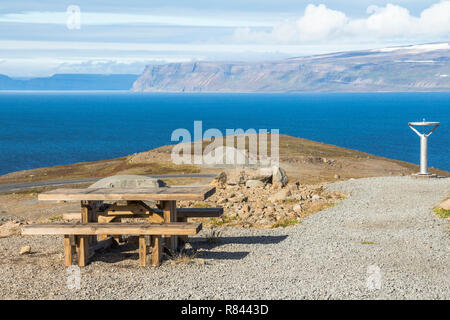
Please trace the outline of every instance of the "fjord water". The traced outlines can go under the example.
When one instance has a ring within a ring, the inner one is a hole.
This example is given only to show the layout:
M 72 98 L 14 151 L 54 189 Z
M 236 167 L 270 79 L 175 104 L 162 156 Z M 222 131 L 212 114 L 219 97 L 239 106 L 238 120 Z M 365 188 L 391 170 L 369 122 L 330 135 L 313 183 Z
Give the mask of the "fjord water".
M 429 142 L 429 166 L 450 170 L 450 93 L 358 93 L 282 94 L 185 94 L 110 92 L 2 92 L 0 96 L 0 174 L 39 167 L 113 158 L 147 150 L 171 143 L 171 132 L 178 128 L 187 128 L 193 135 L 193 121 L 203 120 L 203 130 L 216 127 L 224 133 L 226 128 L 280 129 L 280 133 L 313 140 L 366 152 L 381 156 L 419 163 L 419 138 L 408 127 L 407 122 L 423 120 L 440 121 L 441 125 L 431 136 Z

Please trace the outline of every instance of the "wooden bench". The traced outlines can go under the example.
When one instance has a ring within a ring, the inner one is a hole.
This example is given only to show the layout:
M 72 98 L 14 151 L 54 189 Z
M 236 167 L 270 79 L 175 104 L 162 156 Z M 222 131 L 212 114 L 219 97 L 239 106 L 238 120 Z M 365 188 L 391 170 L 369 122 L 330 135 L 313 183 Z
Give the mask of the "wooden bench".
M 86 266 L 89 256 L 89 236 L 103 235 L 107 234 L 120 235 L 130 235 L 139 236 L 139 266 L 147 266 L 147 246 L 152 246 L 152 265 L 156 266 L 160 265 L 162 252 L 161 236 L 165 236 L 178 235 L 183 236 L 196 235 L 202 228 L 202 223 L 172 222 L 170 223 L 142 223 L 138 224 L 118 223 L 98 223 L 78 224 L 62 223 L 34 224 L 23 226 L 22 231 L 22 235 L 64 235 L 65 266 L 72 266 L 73 255 L 76 250 L 78 261 L 78 266 Z

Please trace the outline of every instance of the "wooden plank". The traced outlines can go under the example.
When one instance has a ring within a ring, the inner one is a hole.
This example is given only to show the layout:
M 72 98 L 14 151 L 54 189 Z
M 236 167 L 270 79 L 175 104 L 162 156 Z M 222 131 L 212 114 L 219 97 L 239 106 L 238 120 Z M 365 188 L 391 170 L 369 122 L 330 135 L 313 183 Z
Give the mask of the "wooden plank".
M 167 223 L 175 222 L 177 221 L 176 210 L 176 201 L 161 201 L 161 204 L 163 212 L 164 222 Z M 170 250 L 175 251 L 177 248 L 178 241 L 177 237 L 175 235 L 167 237 L 166 238 L 166 245 Z
M 187 223 L 173 222 L 171 223 L 143 223 L 145 224 L 111 223 L 102 224 L 100 223 L 78 224 L 65 223 L 51 224 L 36 224 L 26 225 L 22 227 L 22 235 L 99 235 L 103 234 L 124 235 L 196 235 L 202 228 L 202 223 Z
M 142 200 L 165 201 L 188 200 L 204 200 L 215 193 L 215 188 L 207 186 L 201 187 L 172 187 L 150 188 L 134 188 L 130 189 L 108 188 L 65 189 L 58 189 L 38 194 L 38 200 L 59 201 L 77 201 L 87 200 L 91 201 L 110 200 Z
M 122 215 L 126 216 L 127 215 L 146 214 L 150 214 L 153 210 L 147 206 L 147 205 L 140 201 L 127 201 L 129 202 L 125 205 L 114 204 L 107 208 L 104 212 L 104 214 L 111 215 Z
M 147 256 L 147 246 L 145 236 L 140 236 L 139 239 L 139 266 L 146 266 Z
M 159 236 L 152 236 L 152 266 L 159 266 L 161 262 L 162 252 L 162 248 L 161 237 Z
M 110 223 L 117 219 L 119 217 L 115 216 L 105 216 L 99 215 L 98 218 L 98 223 Z
M 69 235 L 65 235 L 67 236 L 64 236 L 64 246 L 65 262 L 65 266 L 68 267 L 72 265 L 72 247 L 71 240 Z

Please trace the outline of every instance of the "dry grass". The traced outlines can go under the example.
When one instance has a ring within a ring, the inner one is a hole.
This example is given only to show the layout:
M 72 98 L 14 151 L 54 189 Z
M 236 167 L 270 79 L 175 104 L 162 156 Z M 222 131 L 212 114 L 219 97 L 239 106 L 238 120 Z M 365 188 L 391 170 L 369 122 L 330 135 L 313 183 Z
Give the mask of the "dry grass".
M 284 227 L 283 228 L 290 226 L 296 225 L 300 223 L 299 219 L 295 218 L 293 219 L 287 220 L 283 220 L 276 223 L 271 226 L 272 230 L 274 228 Z
M 197 257 L 197 253 L 196 252 L 191 254 L 186 253 L 182 252 L 184 253 L 180 253 L 173 255 L 170 259 L 170 263 L 173 264 L 190 264 L 195 262 L 195 260 L 193 260 Z
M 450 210 L 446 210 L 440 207 L 435 207 L 433 210 L 434 212 L 442 218 L 445 219 L 450 219 Z
M 220 237 L 222 232 L 219 230 L 212 228 L 208 230 L 206 235 L 205 242 L 212 244 L 220 243 L 221 242 Z

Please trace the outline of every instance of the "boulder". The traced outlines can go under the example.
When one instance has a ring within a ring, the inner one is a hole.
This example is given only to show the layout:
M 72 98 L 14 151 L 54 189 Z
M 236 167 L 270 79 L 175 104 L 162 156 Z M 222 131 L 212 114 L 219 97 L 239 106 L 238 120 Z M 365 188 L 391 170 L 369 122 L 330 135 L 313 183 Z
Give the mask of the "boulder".
M 245 170 L 239 168 L 229 172 L 229 173 L 227 177 L 227 184 L 230 185 L 240 185 L 245 184 L 246 180 L 246 177 Z
M 248 187 L 252 188 L 257 187 L 264 187 L 265 183 L 260 180 L 247 180 L 245 184 L 247 188 Z
M 269 201 L 273 202 L 286 200 L 291 194 L 290 190 L 288 189 L 285 189 L 281 190 L 276 193 L 268 198 Z
M 226 187 L 227 179 L 227 174 L 224 172 L 222 172 L 216 176 L 211 183 L 211 185 L 222 189 Z
M 293 206 L 293 211 L 296 213 L 301 213 L 302 211 L 302 206 L 299 204 L 297 204 Z
M 21 234 L 20 233 L 20 223 L 19 223 L 15 221 L 9 221 L 1 225 L 0 226 L 0 238 L 13 236 Z
M 288 182 L 288 178 L 286 172 L 281 168 L 277 166 L 273 166 L 275 167 L 272 167 L 272 185 L 276 187 L 284 187 Z
M 165 187 L 166 185 L 162 180 L 145 176 L 139 175 L 116 175 L 101 179 L 95 183 L 88 187 L 91 188 L 125 188 L 123 189 L 130 188 L 154 188 Z

